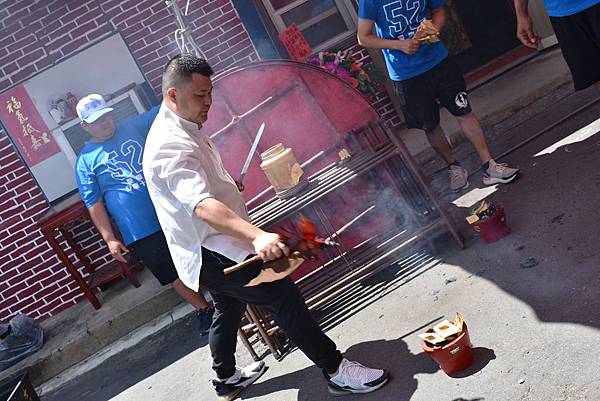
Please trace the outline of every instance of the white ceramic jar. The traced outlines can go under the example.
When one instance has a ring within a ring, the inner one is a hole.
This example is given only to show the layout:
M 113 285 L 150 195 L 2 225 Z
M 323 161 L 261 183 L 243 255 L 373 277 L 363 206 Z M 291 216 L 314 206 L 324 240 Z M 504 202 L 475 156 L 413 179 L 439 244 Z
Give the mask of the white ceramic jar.
M 280 143 L 271 147 L 261 154 L 262 162 L 260 166 L 265 173 L 269 181 L 277 193 L 283 192 L 299 184 L 303 174 L 303 170 L 297 161 L 291 148 L 287 148 Z

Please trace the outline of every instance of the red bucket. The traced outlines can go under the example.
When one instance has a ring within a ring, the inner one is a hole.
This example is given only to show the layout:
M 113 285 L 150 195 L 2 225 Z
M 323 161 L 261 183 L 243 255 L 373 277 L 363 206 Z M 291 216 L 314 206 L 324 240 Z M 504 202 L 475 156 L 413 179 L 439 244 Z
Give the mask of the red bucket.
M 493 243 L 508 235 L 509 231 L 506 221 L 505 213 L 503 207 L 498 207 L 494 214 L 488 218 L 476 222 L 471 224 L 475 230 L 486 243 Z
M 471 364 L 473 360 L 473 353 L 466 323 L 464 323 L 464 329 L 460 336 L 450 343 L 442 347 L 436 346 L 430 347 L 424 342 L 420 343 L 422 348 L 440 367 L 447 375 L 467 369 Z

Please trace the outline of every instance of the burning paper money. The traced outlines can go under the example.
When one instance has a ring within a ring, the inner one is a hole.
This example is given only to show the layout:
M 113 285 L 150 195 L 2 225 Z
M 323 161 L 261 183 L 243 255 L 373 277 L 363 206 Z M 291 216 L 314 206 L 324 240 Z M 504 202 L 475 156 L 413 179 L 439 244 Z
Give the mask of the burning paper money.
M 450 343 L 461 335 L 464 329 L 464 320 L 461 314 L 457 312 L 453 321 L 444 320 L 422 334 L 418 334 L 418 337 L 425 341 L 426 344 L 431 347 L 438 346 L 443 346 Z
M 285 230 L 287 234 L 280 234 L 283 241 L 292 252 L 289 256 L 280 258 L 276 260 L 264 263 L 260 272 L 256 277 L 249 282 L 246 286 L 255 286 L 263 283 L 276 281 L 286 277 L 293 273 L 305 260 L 312 260 L 317 258 L 316 250 L 332 247 L 340 247 L 338 243 L 329 238 L 324 239 L 318 236 L 316 226 L 307 218 L 301 215 L 298 221 L 298 228 L 296 232 L 289 230 Z M 241 263 L 224 270 L 224 274 L 227 275 L 241 269 L 249 266 L 261 260 L 259 256 L 255 256 Z

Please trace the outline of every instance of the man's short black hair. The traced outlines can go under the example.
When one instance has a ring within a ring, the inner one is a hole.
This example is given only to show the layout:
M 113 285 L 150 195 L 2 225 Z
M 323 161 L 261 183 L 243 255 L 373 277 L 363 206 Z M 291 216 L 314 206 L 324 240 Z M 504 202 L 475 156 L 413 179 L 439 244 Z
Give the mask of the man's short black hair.
M 200 74 L 206 77 L 210 77 L 214 72 L 206 60 L 200 58 L 192 54 L 186 53 L 179 54 L 170 59 L 165 68 L 162 79 L 162 85 L 163 97 L 166 97 L 166 91 L 171 87 L 178 86 L 191 80 L 194 73 Z

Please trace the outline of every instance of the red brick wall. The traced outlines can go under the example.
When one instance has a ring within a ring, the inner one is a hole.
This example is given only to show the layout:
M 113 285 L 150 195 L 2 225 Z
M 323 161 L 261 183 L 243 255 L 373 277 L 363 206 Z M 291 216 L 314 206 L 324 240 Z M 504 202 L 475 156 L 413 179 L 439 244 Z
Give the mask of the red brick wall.
M 121 32 L 147 79 L 158 94 L 162 68 L 170 56 L 178 52 L 173 36 L 176 26 L 174 17 L 167 10 L 163 0 L 20 0 L 0 2 L 0 92 L 63 60 L 116 29 Z M 82 295 L 37 229 L 35 220 L 49 207 L 43 195 L 7 137 L 0 130 L 0 321 L 5 321 L 19 311 L 41 320 L 53 315 L 81 300 Z M 256 52 L 230 0 L 197 0 L 191 2 L 187 20 L 196 40 L 216 71 L 259 59 Z M 74 228 L 74 233 L 95 265 L 102 265 L 109 257 L 99 237 L 88 223 Z
M 77 287 L 72 281 L 37 228 L 36 221 L 48 208 L 48 204 L 33 178 L 20 158 L 16 155 L 13 146 L 6 135 L 0 130 L 0 286 L 0 320 L 4 320 L 19 311 L 36 318 L 45 318 L 77 302 L 80 298 Z
M 376 99 L 373 103 L 373 105 L 381 116 L 394 127 L 399 126 L 403 121 L 396 111 L 387 92 L 382 84 L 376 95 Z M 371 57 L 366 49 L 357 44 L 350 48 L 355 59 L 366 64 L 371 62 Z M 382 71 L 382 74 L 387 76 L 387 71 Z
M 163 0 L 21 0 L 13 2 L 5 1 L 0 4 L 0 92 L 65 59 L 117 29 L 121 33 L 152 87 L 159 95 L 162 68 L 170 56 L 178 52 L 173 36 L 176 26 L 174 17 L 167 10 Z M 20 311 L 40 320 L 53 315 L 81 300 L 82 296 L 79 290 L 44 240 L 36 226 L 36 218 L 49 207 L 43 195 L 7 137 L 0 131 L 0 321 L 4 321 Z M 216 71 L 257 60 L 258 56 L 230 0 L 192 0 L 187 22 L 196 40 Z M 95 230 L 87 223 L 74 228 L 74 233 L 95 265 L 101 265 L 110 258 Z M 386 93 L 381 91 L 374 105 L 382 115 L 396 125 L 400 122 Z M 368 53 L 357 46 L 353 48 L 358 59 L 368 61 Z
M 30 272 L 33 267 L 42 274 L 52 274 L 48 270 L 49 266 L 45 264 L 42 255 L 49 260 L 51 255 L 43 255 L 47 249 L 39 249 L 43 247 L 39 233 L 35 229 L 34 218 L 47 208 L 45 199 L 20 158 L 15 154 L 13 146 L 4 134 L 0 132 L 0 242 L 2 250 L 0 256 L 0 316 L 4 317 L 15 309 L 34 305 L 36 309 L 41 308 L 44 304 L 42 300 L 32 299 L 33 294 L 40 292 L 42 288 L 38 282 L 29 281 L 33 276 Z M 20 305 L 23 301 L 27 305 Z M 40 301 L 41 305 L 36 305 Z
M 0 91 L 69 56 L 110 32 L 115 28 L 121 32 L 152 86 L 159 91 L 161 71 L 169 56 L 178 52 L 173 37 L 176 26 L 174 18 L 167 9 L 163 0 L 39 0 L 20 0 L 15 2 L 4 2 L 0 9 L 0 77 Z M 191 2 L 187 21 L 197 42 L 216 70 L 257 60 L 256 52 L 230 0 L 199 0 Z

